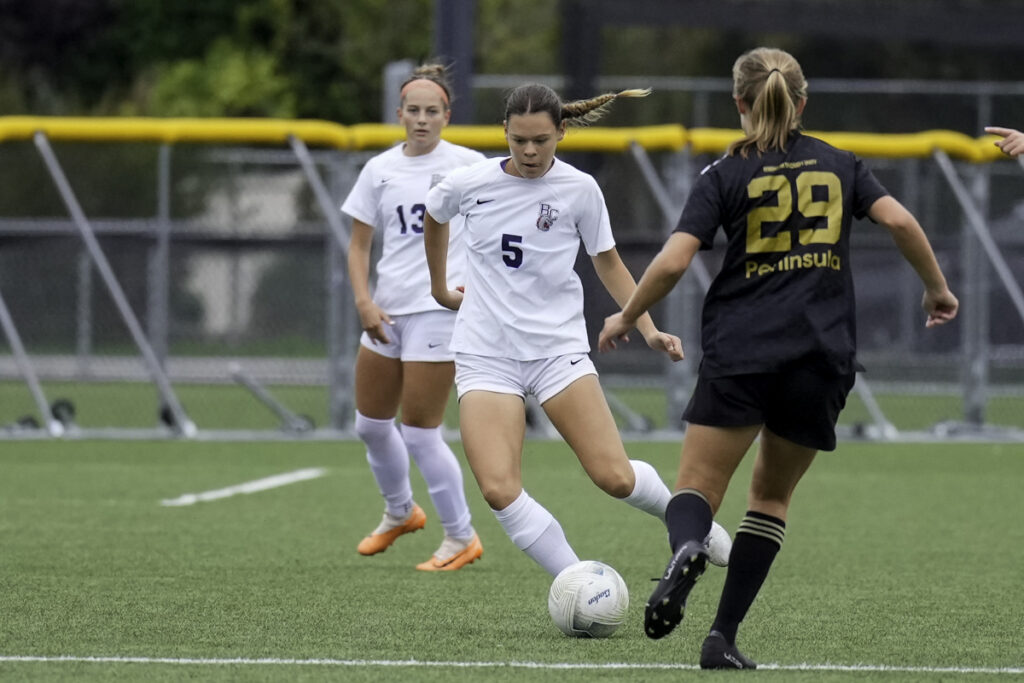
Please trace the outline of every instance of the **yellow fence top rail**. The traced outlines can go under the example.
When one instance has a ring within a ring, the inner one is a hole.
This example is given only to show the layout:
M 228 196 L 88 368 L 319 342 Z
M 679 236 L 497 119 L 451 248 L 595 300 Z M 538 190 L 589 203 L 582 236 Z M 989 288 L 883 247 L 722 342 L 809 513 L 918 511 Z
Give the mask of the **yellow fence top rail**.
M 55 141 L 235 144 L 286 144 L 290 136 L 295 136 L 309 145 L 347 150 L 382 149 L 404 139 L 404 128 L 396 125 L 378 124 L 342 125 L 328 121 L 242 118 L 43 117 L 0 116 L 0 142 L 30 139 L 38 131 Z M 884 134 L 853 132 L 807 132 L 836 146 L 864 157 L 899 158 L 923 158 L 940 149 L 953 158 L 975 162 L 984 162 L 1007 158 L 994 146 L 995 136 L 970 137 L 954 131 L 933 130 L 906 134 Z M 559 149 L 571 151 L 623 152 L 634 142 L 651 151 L 680 151 L 688 147 L 695 153 L 720 154 L 742 134 L 736 129 L 697 128 L 687 129 L 679 124 L 624 128 L 593 127 L 569 130 Z M 455 143 L 478 149 L 503 149 L 507 145 L 501 126 L 453 126 L 444 129 L 443 137 Z

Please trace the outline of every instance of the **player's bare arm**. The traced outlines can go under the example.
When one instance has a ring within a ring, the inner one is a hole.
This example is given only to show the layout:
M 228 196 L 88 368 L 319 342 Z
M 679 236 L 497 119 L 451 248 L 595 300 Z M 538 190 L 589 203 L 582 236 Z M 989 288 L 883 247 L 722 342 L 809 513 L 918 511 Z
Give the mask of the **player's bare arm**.
M 447 280 L 447 257 L 449 241 L 449 223 L 439 223 L 427 212 L 424 216 L 424 242 L 427 263 L 431 279 L 431 294 L 440 305 L 453 310 L 458 310 L 462 301 L 462 292 L 448 289 Z
M 636 282 L 622 261 L 616 249 L 614 248 L 596 255 L 592 258 L 595 270 L 607 290 L 620 306 L 624 306 L 636 288 Z M 683 359 L 683 352 L 681 342 L 678 337 L 658 330 L 649 314 L 645 312 L 637 317 L 635 324 L 649 346 L 653 349 L 666 352 L 674 362 Z M 624 334 L 623 340 L 628 341 Z
M 914 216 L 899 202 L 891 196 L 883 196 L 870 207 L 869 214 L 872 219 L 888 229 L 895 243 L 904 257 L 912 266 L 924 284 L 925 290 L 922 301 L 922 306 L 928 316 L 926 322 L 927 327 L 944 324 L 955 318 L 958 308 L 958 300 L 950 290 L 923 230 Z
M 389 343 L 389 339 L 385 328 L 393 322 L 388 314 L 379 308 L 373 300 L 369 288 L 369 266 L 373 234 L 373 227 L 359 220 L 353 220 L 352 236 L 350 241 L 348 257 L 348 270 L 355 303 L 360 319 L 362 328 L 374 343 Z
M 635 326 L 648 309 L 667 295 L 685 272 L 700 246 L 699 240 L 691 235 L 684 233 L 673 233 L 654 260 L 648 266 L 632 294 L 624 304 L 621 312 L 608 317 L 599 336 L 598 348 L 601 352 L 616 348 L 616 339 L 624 339 L 627 332 Z

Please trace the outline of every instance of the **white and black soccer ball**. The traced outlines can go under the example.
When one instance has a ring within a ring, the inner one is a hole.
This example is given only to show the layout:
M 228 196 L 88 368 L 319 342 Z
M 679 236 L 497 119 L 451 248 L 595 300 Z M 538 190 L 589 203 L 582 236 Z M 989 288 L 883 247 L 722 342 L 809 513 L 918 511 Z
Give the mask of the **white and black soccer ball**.
M 610 636 L 626 619 L 629 601 L 628 588 L 619 574 L 610 566 L 598 561 L 587 560 L 570 565 L 557 575 L 551 585 L 548 597 L 548 607 L 551 618 L 561 631 L 568 636 L 601 638 Z
M 713 521 L 711 529 L 704 543 L 707 548 L 709 556 L 709 561 L 713 564 L 720 567 L 727 567 L 728 563 L 733 541 L 728 532 L 719 524 Z

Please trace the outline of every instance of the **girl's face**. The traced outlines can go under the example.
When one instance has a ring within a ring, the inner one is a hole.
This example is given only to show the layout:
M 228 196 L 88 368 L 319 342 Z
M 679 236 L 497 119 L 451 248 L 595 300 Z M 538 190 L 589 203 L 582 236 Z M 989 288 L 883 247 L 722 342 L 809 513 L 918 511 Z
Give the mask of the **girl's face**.
M 433 150 L 439 142 L 441 131 L 450 119 L 450 110 L 445 105 L 437 86 L 426 84 L 419 86 L 414 84 L 406 93 L 403 103 L 398 112 L 399 122 L 406 128 L 406 154 L 413 156 L 424 154 Z
M 511 156 L 511 163 L 506 165 L 505 170 L 509 174 L 529 179 L 541 177 L 547 172 L 552 164 L 558 142 L 565 136 L 565 122 L 556 127 L 550 115 L 546 111 L 533 113 L 512 115 L 505 122 L 505 133 Z

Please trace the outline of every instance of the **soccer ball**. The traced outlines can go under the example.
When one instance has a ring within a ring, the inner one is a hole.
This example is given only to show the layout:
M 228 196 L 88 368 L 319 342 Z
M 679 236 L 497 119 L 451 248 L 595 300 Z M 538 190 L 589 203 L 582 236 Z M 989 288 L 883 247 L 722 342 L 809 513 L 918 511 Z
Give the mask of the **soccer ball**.
M 728 532 L 718 523 L 713 521 L 711 529 L 705 541 L 709 556 L 709 561 L 713 564 L 720 567 L 727 567 L 732 545 L 732 540 Z
M 610 566 L 598 561 L 581 561 L 567 567 L 556 576 L 550 587 L 548 598 L 548 607 L 551 618 L 561 631 L 568 636 L 601 638 L 610 636 L 626 619 L 629 601 L 628 588 L 619 574 Z

